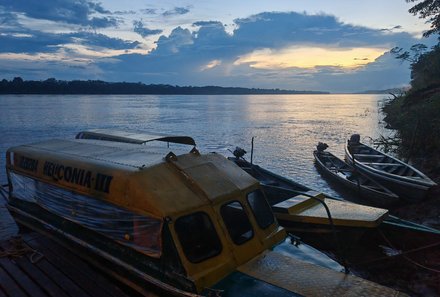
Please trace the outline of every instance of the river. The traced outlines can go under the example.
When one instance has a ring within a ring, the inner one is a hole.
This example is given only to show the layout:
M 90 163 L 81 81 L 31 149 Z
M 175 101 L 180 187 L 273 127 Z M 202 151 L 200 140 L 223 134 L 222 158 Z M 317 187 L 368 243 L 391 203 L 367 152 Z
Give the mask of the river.
M 216 151 L 229 157 L 236 146 L 240 146 L 250 152 L 251 138 L 255 137 L 253 162 L 313 188 L 340 198 L 339 193 L 329 186 L 321 177 L 314 166 L 312 152 L 319 141 L 326 142 L 329 146 L 329 150 L 343 158 L 344 142 L 353 133 L 360 133 L 364 142 L 388 132 L 382 126 L 380 108 L 386 99 L 386 95 L 369 95 L 333 94 L 331 95 L 255 95 L 219 96 L 111 95 L 6 95 L 0 96 L 1 115 L 0 120 L 0 182 L 4 185 L 7 181 L 5 170 L 5 153 L 9 147 L 52 138 L 62 138 L 73 139 L 78 132 L 85 129 L 102 128 L 143 131 L 152 133 L 183 134 L 191 136 L 195 139 L 201 152 Z M 0 220 L 0 237 L 5 238 L 17 231 L 10 220 Z M 0 213 L 6 214 L 5 210 L 0 200 Z
M 360 133 L 362 141 L 366 143 L 381 135 L 388 135 L 392 132 L 384 128 L 381 106 L 388 100 L 387 95 L 365 95 L 341 94 L 319 95 L 308 95 L 190 96 L 136 95 L 0 95 L 1 114 L 0 119 L 0 182 L 4 185 L 7 181 L 5 171 L 5 152 L 9 147 L 54 138 L 73 139 L 78 132 L 86 129 L 105 128 L 142 131 L 151 133 L 182 134 L 192 136 L 196 141 L 201 152 L 215 151 L 231 157 L 230 151 L 239 145 L 250 152 L 251 139 L 255 136 L 254 147 L 254 162 L 277 173 L 289 177 L 310 187 L 340 198 L 341 194 L 324 180 L 317 171 L 314 165 L 312 152 L 319 141 L 329 144 L 328 150 L 343 158 L 345 141 L 354 133 Z M 391 270 L 389 284 L 394 284 L 399 278 L 404 290 L 416 291 L 418 295 L 429 295 L 428 285 L 436 289 L 434 277 L 417 278 L 422 274 L 415 274 L 413 269 L 400 270 L 397 265 L 395 271 Z M 17 231 L 12 221 L 5 219 L 7 214 L 0 197 L 0 240 Z M 401 271 L 407 271 L 412 277 L 400 277 Z

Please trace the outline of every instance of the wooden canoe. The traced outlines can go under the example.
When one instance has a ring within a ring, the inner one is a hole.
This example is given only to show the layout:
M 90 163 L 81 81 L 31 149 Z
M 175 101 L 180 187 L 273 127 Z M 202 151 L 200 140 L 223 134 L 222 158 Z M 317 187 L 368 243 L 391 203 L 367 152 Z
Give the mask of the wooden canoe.
M 316 163 L 315 163 L 324 175 L 338 182 L 357 193 L 360 197 L 370 203 L 372 203 L 378 206 L 387 206 L 396 203 L 399 199 L 399 197 L 391 191 L 379 183 L 360 172 L 353 167 L 329 152 L 316 150 L 313 152 Z
M 359 137 L 351 137 L 345 148 L 345 153 L 346 161 L 360 171 L 379 182 L 386 187 L 401 197 L 411 201 L 418 201 L 426 197 L 428 190 L 432 187 L 437 185 L 430 178 L 412 166 L 403 162 L 395 157 L 388 155 L 358 141 Z
M 382 238 L 382 232 L 386 232 L 386 236 L 392 241 L 395 247 L 404 250 L 409 248 L 413 248 L 435 243 L 439 243 L 440 235 L 440 230 L 388 215 L 377 228 L 369 228 L 341 226 L 335 226 L 340 238 L 344 238 L 344 245 L 351 246 L 362 246 L 366 242 L 360 243 L 360 238 L 366 238 L 370 245 L 387 245 Z M 271 205 L 279 203 L 296 194 L 319 193 L 304 185 L 293 180 L 275 173 L 259 166 L 251 163 L 242 158 L 229 158 L 245 171 L 260 181 Z M 279 219 L 280 224 L 289 232 L 299 236 L 306 242 L 313 245 L 318 248 L 326 249 L 334 244 L 330 229 L 328 225 L 295 222 Z M 331 200 L 339 202 L 341 199 L 330 195 L 321 193 L 319 197 L 324 197 L 327 202 Z
M 244 170 L 258 180 L 262 186 L 274 213 L 281 225 L 288 231 L 296 234 L 303 233 L 331 233 L 331 224 L 340 232 L 347 233 L 363 233 L 367 229 L 378 227 L 388 215 L 388 210 L 381 208 L 371 207 L 357 204 L 339 199 L 335 199 L 324 194 L 313 190 L 303 185 L 290 180 L 258 166 L 248 162 L 243 159 L 229 158 Z M 332 218 L 331 223 L 322 202 L 327 206 Z

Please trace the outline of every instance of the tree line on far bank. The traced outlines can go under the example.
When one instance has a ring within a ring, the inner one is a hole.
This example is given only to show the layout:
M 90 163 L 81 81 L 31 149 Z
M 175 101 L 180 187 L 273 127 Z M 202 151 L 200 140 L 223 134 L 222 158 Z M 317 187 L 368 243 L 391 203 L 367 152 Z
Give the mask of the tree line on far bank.
M 273 89 L 248 88 L 234 87 L 206 86 L 201 87 L 189 86 L 174 86 L 166 84 L 150 84 L 123 82 L 108 82 L 97 80 L 75 80 L 71 81 L 57 80 L 53 78 L 41 81 L 30 80 L 26 81 L 20 77 L 16 77 L 9 81 L 5 79 L 0 81 L 0 94 L 151 94 L 200 95 L 237 95 L 260 94 L 325 94 L 326 92 Z

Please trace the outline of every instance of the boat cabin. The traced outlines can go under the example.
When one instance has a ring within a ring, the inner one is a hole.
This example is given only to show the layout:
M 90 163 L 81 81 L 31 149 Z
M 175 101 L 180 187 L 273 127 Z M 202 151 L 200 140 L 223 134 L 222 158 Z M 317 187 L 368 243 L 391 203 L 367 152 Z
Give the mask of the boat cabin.
M 224 157 L 214 153 L 201 155 L 195 148 L 190 151 L 170 152 L 167 145 L 158 146 L 158 141 L 149 141 L 144 145 L 88 139 L 52 140 L 10 148 L 7 152 L 7 171 L 10 191 L 9 208 L 20 223 L 37 229 L 49 230 L 97 253 L 106 260 L 117 264 L 115 270 L 125 269 L 131 276 L 154 284 L 168 291 L 177 289 L 189 292 L 200 292 L 210 287 L 242 265 L 285 238 L 284 228 L 279 227 L 259 186 L 259 182 Z

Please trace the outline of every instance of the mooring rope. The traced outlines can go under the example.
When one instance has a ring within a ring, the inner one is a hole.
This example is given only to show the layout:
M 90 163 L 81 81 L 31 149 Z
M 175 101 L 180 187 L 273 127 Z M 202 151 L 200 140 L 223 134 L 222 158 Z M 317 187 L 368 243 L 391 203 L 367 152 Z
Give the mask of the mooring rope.
M 385 256 L 376 258 L 372 260 L 362 262 L 352 263 L 349 264 L 353 265 L 364 265 L 384 260 L 389 260 L 389 259 L 401 256 L 406 260 L 415 265 L 432 272 L 439 273 L 440 273 L 440 270 L 439 270 L 425 266 L 424 265 L 417 262 L 406 256 L 406 254 L 408 254 L 431 248 L 438 246 L 440 246 L 440 241 L 435 243 L 416 248 L 404 251 L 400 251 L 394 255 Z M 397 250 L 391 243 L 381 230 L 378 230 L 380 234 L 387 243 L 392 249 Z
M 20 236 L 13 236 L 8 240 L 6 244 L 2 245 L 5 247 L 0 248 L 0 258 L 6 257 L 16 259 L 24 256 L 30 254 L 29 258 L 30 262 L 34 264 L 41 260 L 44 256 L 43 254 L 27 245 Z
M 424 249 L 426 249 L 426 247 L 433 247 L 439 245 L 440 245 L 440 242 L 437 242 L 437 243 L 429 245 L 425 247 L 418 248 L 400 253 L 404 259 L 417 266 L 432 272 L 439 273 L 440 273 L 440 270 L 439 270 L 432 268 L 426 266 L 417 262 L 406 256 L 409 252 L 412 252 Z M 394 249 L 395 249 L 391 243 L 386 237 L 380 229 L 379 232 L 385 241 Z

